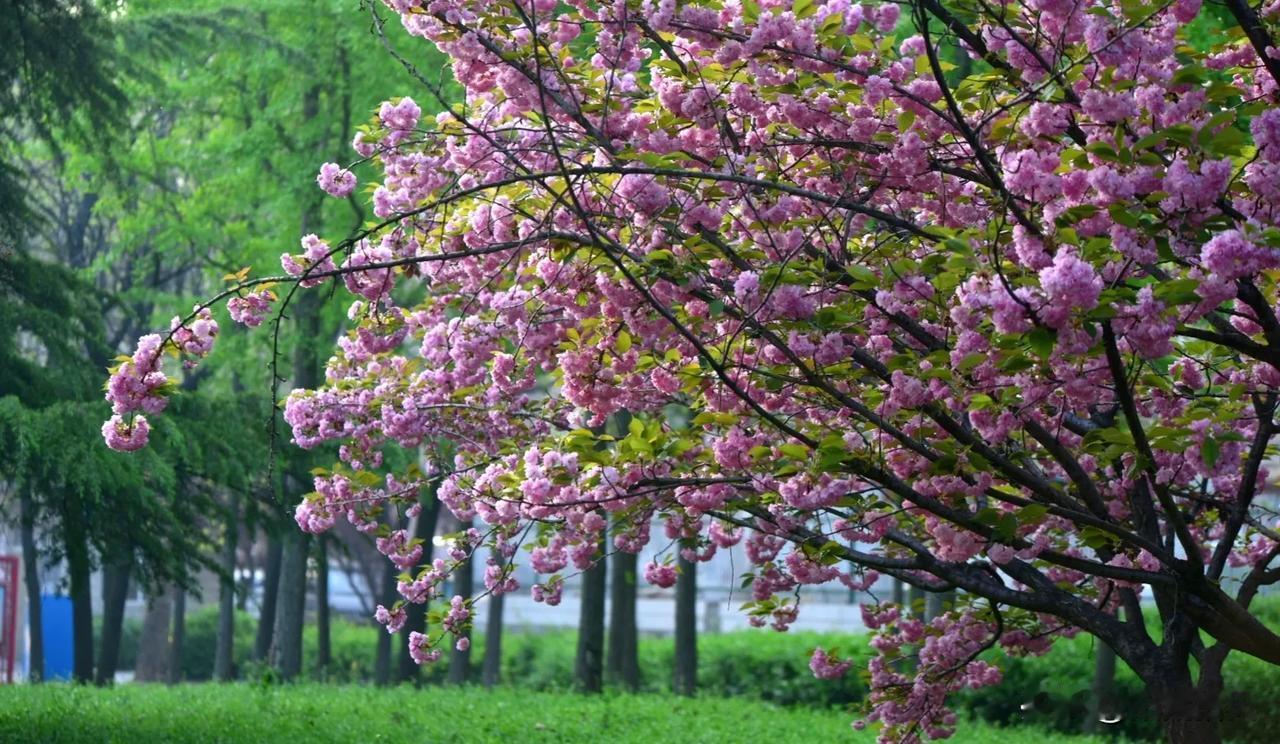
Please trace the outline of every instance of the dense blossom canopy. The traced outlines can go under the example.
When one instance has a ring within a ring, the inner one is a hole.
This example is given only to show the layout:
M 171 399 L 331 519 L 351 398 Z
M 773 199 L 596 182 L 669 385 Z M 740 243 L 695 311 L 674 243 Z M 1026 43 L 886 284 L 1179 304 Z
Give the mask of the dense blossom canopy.
M 566 575 L 602 558 L 600 548 L 637 552 L 653 538 L 697 561 L 745 540 L 753 622 L 784 630 L 795 620 L 805 585 L 837 582 L 861 590 L 887 574 L 934 591 L 963 590 L 953 609 L 928 623 L 888 602 L 865 607 L 866 625 L 877 630 L 868 716 L 889 740 L 947 736 L 953 728 L 947 693 L 999 681 L 999 670 L 976 657 L 996 643 L 1015 653 L 1042 653 L 1056 637 L 1083 629 L 1101 636 L 1152 686 L 1178 687 L 1191 653 L 1201 665 L 1232 648 L 1280 663 L 1280 640 L 1247 612 L 1257 589 L 1279 579 L 1280 532 L 1262 493 L 1280 383 L 1280 141 L 1278 4 L 1072 0 L 852 3 L 848 0 L 386 1 L 408 32 L 448 52 L 467 101 L 428 118 L 410 97 L 386 102 L 354 140 L 357 162 L 319 168 L 318 186 L 341 198 L 367 180 L 378 225 L 333 247 L 314 235 L 281 261 L 293 288 L 340 280 L 356 298 L 321 389 L 293 391 L 284 412 L 298 446 L 338 442 L 341 461 L 297 507 L 297 524 L 314 533 L 348 518 L 405 572 L 399 587 L 406 603 L 437 597 L 449 572 L 481 543 L 497 548 L 483 579 L 489 594 L 517 590 L 509 562 L 524 559 L 541 575 L 533 597 L 558 603 Z M 117 415 L 104 431 L 112 446 L 131 450 L 146 442 L 145 413 L 159 413 L 168 389 L 156 347 L 176 344 L 187 356 L 205 353 L 216 329 L 202 312 L 174 326 L 183 332 L 144 339 L 137 355 L 117 369 L 109 390 Z M 422 545 L 375 519 L 388 504 L 413 504 L 429 479 L 440 479 L 439 498 L 465 523 L 478 515 L 480 528 L 456 536 L 448 555 L 421 567 Z M 454 597 L 430 634 L 411 639 L 414 659 L 434 660 L 445 637 L 470 623 L 472 598 Z M 231 313 L 250 326 L 266 318 L 276 295 L 256 279 L 236 285 Z M 384 472 L 388 446 L 437 452 L 448 442 L 449 461 L 407 472 Z M 1162 639 L 1148 637 L 1137 608 L 1144 590 L 1153 593 L 1166 630 Z M 845 674 L 850 664 L 819 648 L 810 665 L 820 678 Z M 670 587 L 677 568 L 661 561 L 643 569 L 649 583 Z M 400 604 L 377 613 L 391 631 L 405 622 Z

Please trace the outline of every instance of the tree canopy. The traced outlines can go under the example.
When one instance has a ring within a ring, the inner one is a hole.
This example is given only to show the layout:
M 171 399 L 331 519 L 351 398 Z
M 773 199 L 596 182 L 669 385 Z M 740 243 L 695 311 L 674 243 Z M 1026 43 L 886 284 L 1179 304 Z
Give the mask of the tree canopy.
M 977 655 L 997 644 L 1015 653 L 1040 654 L 1058 637 L 1086 630 L 1110 645 L 1149 685 L 1171 741 L 1214 741 L 1222 659 L 1235 650 L 1280 664 L 1280 638 L 1248 611 L 1259 588 L 1280 580 L 1280 534 L 1266 493 L 1280 390 L 1280 190 L 1280 62 L 1274 39 L 1280 7 L 1225 3 L 1074 0 L 992 5 L 980 1 L 588 3 L 387 0 L 414 44 L 432 43 L 448 55 L 467 102 L 449 106 L 438 82 L 404 60 L 441 114 L 426 118 L 413 96 L 386 101 L 354 137 L 355 161 L 319 165 L 317 186 L 340 200 L 367 193 L 376 221 L 348 239 L 307 238 L 277 277 L 242 277 L 224 294 L 236 319 L 254 326 L 297 294 L 343 284 L 354 299 L 322 386 L 291 392 L 284 414 L 300 447 L 338 442 L 340 463 L 320 473 L 295 513 L 301 529 L 321 533 L 342 517 L 379 536 L 379 548 L 402 569 L 402 601 L 418 604 L 439 593 L 449 572 L 482 543 L 496 549 L 485 576 L 486 593 L 515 590 L 509 567 L 522 543 L 542 579 L 533 596 L 558 599 L 565 571 L 590 568 L 609 522 L 624 525 L 610 549 L 638 552 L 659 516 L 672 551 L 696 561 L 745 539 L 753 621 L 784 630 L 794 621 L 805 586 L 835 582 L 866 589 L 882 573 L 935 592 L 964 590 L 952 609 L 926 625 L 887 602 L 865 608 L 865 623 L 878 630 L 868 717 L 889 741 L 948 736 L 956 725 L 946 695 L 1000 679 Z M 161 354 L 204 355 L 195 314 L 144 340 L 112 373 L 108 443 L 138 449 L 170 394 Z M 421 567 L 422 545 L 376 520 L 387 502 L 411 504 L 429 480 L 456 516 L 485 526 L 456 536 L 450 556 Z M 415 660 L 433 661 L 448 637 L 467 630 L 474 598 L 454 597 L 433 631 L 410 640 Z M 446 439 L 457 451 L 448 471 L 382 467 L 387 451 L 434 447 Z M 833 677 L 849 670 L 834 652 L 818 650 L 814 673 Z M 1141 595 L 1152 594 L 1162 622 L 1156 636 L 1143 623 Z M 605 434 L 604 421 L 623 410 L 631 416 L 625 437 Z M 371 8 L 372 24 L 396 56 L 401 40 Z M 659 562 L 644 569 L 648 581 L 669 586 L 675 569 Z M 391 626 L 404 621 L 401 604 L 378 613 Z M 911 673 L 895 662 L 911 647 L 919 660 Z

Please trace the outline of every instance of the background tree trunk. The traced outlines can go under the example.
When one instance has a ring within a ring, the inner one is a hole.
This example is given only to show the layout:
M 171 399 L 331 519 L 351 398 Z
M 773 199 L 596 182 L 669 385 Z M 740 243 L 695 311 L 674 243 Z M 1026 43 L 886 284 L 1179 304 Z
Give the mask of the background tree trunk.
M 482 674 L 482 684 L 487 688 L 492 688 L 500 682 L 501 671 L 504 595 L 490 595 L 488 602 L 488 614 L 486 622 L 485 645 Z M 495 560 L 501 560 L 500 556 L 495 553 Z
M 322 681 L 327 678 L 331 659 L 331 635 L 329 598 L 328 541 L 326 535 L 320 535 L 317 540 L 317 562 L 316 591 L 317 615 L 316 619 L 317 641 L 315 666 L 317 678 Z
M 22 558 L 27 599 L 27 610 L 29 646 L 28 659 L 28 681 L 35 683 L 42 682 L 44 674 L 44 645 L 43 638 L 41 592 L 38 561 L 38 553 L 35 536 L 35 504 L 29 487 L 24 484 L 20 488 L 20 494 Z
M 254 648 L 253 659 L 257 661 L 266 661 L 272 645 L 278 605 L 280 581 L 283 558 L 283 545 L 279 537 L 268 535 L 267 552 L 264 571 L 262 597 Z
M 675 632 L 675 649 L 673 687 L 675 694 L 690 696 L 695 693 L 697 682 L 697 638 L 696 615 L 697 589 L 697 564 L 680 555 L 678 559 L 679 572 L 676 587 Z
M 123 622 L 124 607 L 128 594 L 128 589 L 132 564 L 128 561 L 117 561 L 104 564 L 102 578 L 103 614 L 101 637 L 101 645 L 95 679 L 96 685 L 103 686 L 113 683 L 118 664 Z
M 597 559 L 582 575 L 582 593 L 575 666 L 575 678 L 580 691 L 591 693 L 602 692 L 605 608 L 607 569 L 602 549 Z
M 385 686 L 389 684 L 391 679 L 391 660 L 392 634 L 386 632 L 386 628 L 380 624 L 374 623 L 377 630 L 374 671 L 374 683 L 379 686 Z M 384 560 L 379 601 L 383 606 L 390 608 L 397 599 L 396 587 L 398 571 L 394 563 L 388 560 Z
M 295 679 L 302 670 L 302 640 L 305 612 L 309 550 L 309 537 L 293 524 L 285 524 L 280 583 L 272 663 L 286 682 Z M 313 389 L 321 383 L 320 365 L 314 345 L 320 340 L 320 313 L 322 297 L 319 293 L 304 293 L 294 303 L 294 316 L 298 323 L 299 338 L 294 350 L 293 367 L 293 385 L 299 389 Z M 309 458 L 295 452 L 289 474 L 285 479 L 287 504 L 292 505 L 309 489 L 312 482 Z M 304 119 L 313 119 L 318 105 L 319 89 L 313 88 L 305 94 L 303 104 Z M 304 211 L 300 231 L 305 235 L 311 226 L 319 223 L 319 204 L 313 204 Z
M 64 502 L 63 527 L 72 605 L 73 633 L 73 676 L 76 682 L 89 683 L 93 680 L 94 657 L 93 650 L 93 623 L 91 599 L 91 570 L 88 540 L 79 498 L 69 493 Z
M 271 656 L 273 665 L 284 681 L 294 680 L 301 671 L 303 626 L 305 609 L 308 542 L 306 534 L 296 529 L 284 535 L 276 629 Z
M 400 653 L 397 679 L 401 682 L 419 679 L 418 666 L 413 660 L 409 650 L 408 640 L 412 632 L 426 632 L 426 616 L 428 603 L 419 604 L 409 603 L 406 608 L 407 618 L 400 635 Z M 433 559 L 434 546 L 432 540 L 434 536 L 440 512 L 440 506 L 433 487 L 424 497 L 421 511 L 417 518 L 414 529 L 414 536 L 423 540 L 423 556 L 421 560 L 423 564 L 430 564 Z
M 925 592 L 920 588 L 913 585 L 908 585 L 907 590 L 907 614 L 911 616 L 920 616 L 925 610 Z
M 925 614 L 924 618 L 925 622 L 929 622 L 947 612 L 954 605 L 955 597 L 955 591 L 946 591 L 944 592 L 927 592 L 925 598 Z
M 234 633 L 235 629 L 235 576 L 239 522 L 238 496 L 229 493 L 228 500 L 228 511 L 224 532 L 224 539 L 220 567 L 224 574 L 220 579 L 219 594 L 219 613 L 215 652 L 213 675 L 215 680 L 224 682 L 233 680 Z
M 169 656 L 168 680 L 170 684 L 177 684 L 183 681 L 182 659 L 185 637 L 186 590 L 181 587 L 176 587 L 173 600 L 172 634 L 170 643 Z
M 638 639 L 636 612 L 637 586 L 636 581 L 638 558 L 636 554 L 618 550 L 609 557 L 610 575 L 610 596 L 611 600 L 606 667 L 610 679 L 633 692 L 639 688 Z
M 168 669 L 170 622 L 173 597 L 171 588 L 162 594 L 148 598 L 148 605 L 141 632 L 135 668 L 135 682 L 158 682 L 165 681 Z
M 447 680 L 453 684 L 467 684 L 470 680 L 471 651 L 469 647 L 464 650 L 458 650 L 456 646 L 451 651 Z M 474 592 L 473 560 L 469 556 L 454 574 L 456 594 L 469 599 Z M 465 530 L 472 525 L 468 523 L 460 526 L 460 530 Z M 471 633 L 468 631 L 465 636 L 470 641 Z
M 1109 717 L 1115 713 L 1114 702 L 1114 683 L 1116 668 L 1116 656 L 1111 647 L 1100 641 L 1095 641 L 1095 666 L 1091 689 L 1090 700 L 1083 729 L 1086 734 L 1099 733 L 1106 728 L 1102 721 L 1104 717 Z

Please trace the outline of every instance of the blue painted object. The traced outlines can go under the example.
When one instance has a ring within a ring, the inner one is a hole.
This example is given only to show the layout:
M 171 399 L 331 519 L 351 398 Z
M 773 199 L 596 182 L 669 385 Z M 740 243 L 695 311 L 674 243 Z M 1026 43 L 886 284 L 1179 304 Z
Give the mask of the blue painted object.
M 72 677 L 74 664 L 72 612 L 72 603 L 69 597 L 54 595 L 42 595 L 41 600 L 44 649 L 44 679 L 49 680 L 62 679 L 67 680 Z

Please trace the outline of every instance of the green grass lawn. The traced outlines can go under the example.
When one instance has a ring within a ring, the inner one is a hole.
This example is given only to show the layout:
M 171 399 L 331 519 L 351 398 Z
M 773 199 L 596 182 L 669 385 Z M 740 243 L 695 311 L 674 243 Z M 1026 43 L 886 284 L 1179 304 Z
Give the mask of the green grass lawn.
M 241 684 L 165 686 L 125 685 L 107 690 L 54 684 L 0 687 L 0 742 L 116 742 L 127 744 L 218 742 L 510 742 L 631 742 L 653 744 L 672 742 L 756 742 L 811 744 L 824 741 L 874 742 L 874 732 L 852 732 L 853 713 L 773 707 L 756 701 L 708 698 L 684 699 L 658 695 L 604 696 L 432 687 L 422 689 L 303 685 L 265 688 Z M 974 724 L 963 727 L 953 741 L 980 744 L 1082 744 L 1092 740 L 1025 729 L 1000 729 Z

